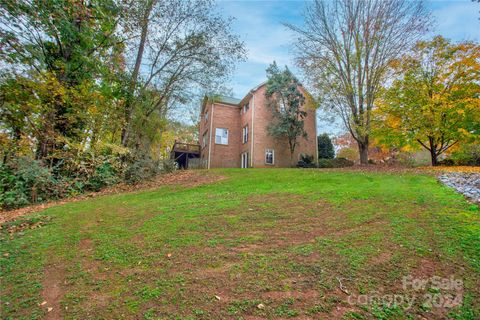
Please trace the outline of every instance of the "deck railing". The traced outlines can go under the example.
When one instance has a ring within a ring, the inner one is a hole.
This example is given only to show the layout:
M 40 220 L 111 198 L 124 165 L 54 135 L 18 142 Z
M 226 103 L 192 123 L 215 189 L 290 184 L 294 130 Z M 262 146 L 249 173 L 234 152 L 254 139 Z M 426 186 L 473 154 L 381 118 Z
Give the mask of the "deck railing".
M 180 142 L 175 141 L 177 142 L 174 143 L 173 150 L 175 152 L 181 152 L 196 153 L 200 153 L 200 145 L 196 144 L 192 144 Z

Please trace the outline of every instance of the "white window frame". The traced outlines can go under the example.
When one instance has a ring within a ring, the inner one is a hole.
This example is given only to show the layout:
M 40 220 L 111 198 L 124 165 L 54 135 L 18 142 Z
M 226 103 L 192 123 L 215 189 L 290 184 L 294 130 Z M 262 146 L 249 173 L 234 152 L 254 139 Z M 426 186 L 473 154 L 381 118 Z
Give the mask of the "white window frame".
M 248 141 L 248 125 L 247 125 L 243 127 L 242 132 L 242 141 L 243 143 L 247 143 Z
M 265 164 L 270 165 L 274 165 L 275 163 L 275 154 L 274 149 L 265 149 Z M 267 160 L 267 154 L 270 153 L 271 151 L 272 157 L 272 163 L 268 163 Z
M 224 145 L 228 145 L 228 139 L 229 133 L 227 128 L 216 128 L 215 131 L 215 144 Z M 218 137 L 220 137 L 220 140 L 217 140 Z M 223 132 L 220 132 L 220 130 L 223 130 Z

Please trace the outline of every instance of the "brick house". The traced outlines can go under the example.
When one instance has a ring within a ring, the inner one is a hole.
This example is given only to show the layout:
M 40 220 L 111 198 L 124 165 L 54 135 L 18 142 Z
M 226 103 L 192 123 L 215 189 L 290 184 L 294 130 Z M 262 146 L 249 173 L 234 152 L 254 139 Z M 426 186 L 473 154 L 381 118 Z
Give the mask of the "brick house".
M 300 138 L 293 157 L 293 162 L 290 158 L 290 153 L 287 140 L 277 139 L 269 135 L 267 128 L 272 119 L 272 113 L 267 103 L 265 95 L 265 83 L 254 88 L 241 100 L 229 97 L 215 97 L 215 99 L 204 98 L 201 110 L 199 132 L 200 156 L 202 162 L 206 168 L 231 168 L 236 167 L 241 168 L 292 167 L 299 159 L 301 154 L 313 155 L 314 159 L 318 159 L 316 124 L 316 110 L 305 108 L 307 115 L 305 119 L 305 129 L 307 133 L 307 138 Z

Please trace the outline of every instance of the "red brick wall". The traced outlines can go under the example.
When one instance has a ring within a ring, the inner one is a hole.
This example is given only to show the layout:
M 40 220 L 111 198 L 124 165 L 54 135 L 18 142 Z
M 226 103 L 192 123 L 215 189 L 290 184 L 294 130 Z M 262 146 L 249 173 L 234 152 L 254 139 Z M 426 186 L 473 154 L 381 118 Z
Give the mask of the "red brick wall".
M 294 166 L 298 161 L 300 153 L 308 154 L 316 156 L 316 139 L 315 116 L 315 110 L 307 110 L 307 116 L 305 119 L 305 129 L 307 132 L 307 139 L 299 138 L 299 144 L 295 149 L 293 157 L 293 161 L 291 160 L 288 142 L 286 139 L 276 139 L 268 134 L 268 126 L 272 119 L 272 114 L 265 97 L 265 86 L 261 86 L 254 94 L 255 103 L 254 118 L 254 167 L 287 167 Z M 265 149 L 274 149 L 275 156 L 274 165 L 265 164 Z
M 268 126 L 272 119 L 272 114 L 265 97 L 265 86 L 261 86 L 250 97 L 246 97 L 239 107 L 219 103 L 207 104 L 204 111 L 201 115 L 199 142 L 202 146 L 202 137 L 204 132 L 208 133 L 209 142 L 211 145 L 210 168 L 225 167 L 241 167 L 241 154 L 247 151 L 249 155 L 249 167 L 252 161 L 254 167 L 290 167 L 296 165 L 299 159 L 299 155 L 303 153 L 316 156 L 316 141 L 315 110 L 307 110 L 308 115 L 305 119 L 305 129 L 308 135 L 307 139 L 301 138 L 291 161 L 287 139 L 275 139 L 268 134 Z M 229 130 L 229 138 L 228 145 L 215 144 L 215 128 L 225 128 Z M 273 149 L 275 153 L 274 165 L 265 164 L 265 149 Z M 201 150 L 201 158 L 208 164 L 208 144 Z M 243 143 L 242 128 L 248 125 L 248 143 Z M 245 113 L 240 111 L 246 102 L 249 102 L 249 109 Z M 208 121 L 205 121 L 205 114 L 208 110 Z M 253 144 L 253 155 L 252 152 L 252 142 Z
M 211 139 L 211 152 L 210 167 L 215 168 L 224 167 L 222 168 L 235 167 L 240 167 L 240 153 L 242 132 L 240 124 L 240 109 L 237 107 L 215 103 L 213 106 L 213 115 L 212 119 L 213 123 Z M 224 128 L 228 129 L 228 145 L 216 144 L 215 141 L 215 132 L 216 128 Z

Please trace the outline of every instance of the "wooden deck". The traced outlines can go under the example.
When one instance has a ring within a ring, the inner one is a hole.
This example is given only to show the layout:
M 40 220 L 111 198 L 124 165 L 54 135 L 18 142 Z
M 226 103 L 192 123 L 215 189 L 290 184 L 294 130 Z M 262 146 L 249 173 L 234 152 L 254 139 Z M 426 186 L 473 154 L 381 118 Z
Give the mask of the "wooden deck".
M 175 141 L 174 145 L 172 149 L 172 152 L 191 153 L 196 154 L 200 154 L 201 147 L 197 144 L 192 144 L 180 142 Z
M 196 144 L 192 144 L 175 141 L 172 149 L 170 154 L 170 158 L 174 160 L 177 164 L 179 168 L 186 169 L 188 168 L 190 160 L 196 158 L 200 158 L 201 145 Z

